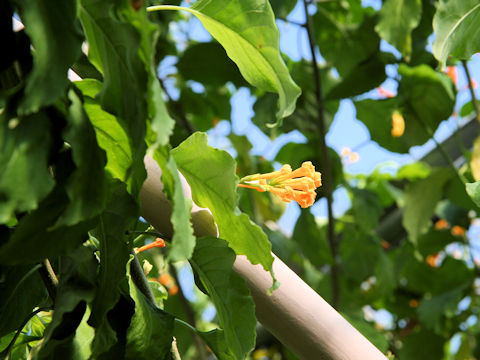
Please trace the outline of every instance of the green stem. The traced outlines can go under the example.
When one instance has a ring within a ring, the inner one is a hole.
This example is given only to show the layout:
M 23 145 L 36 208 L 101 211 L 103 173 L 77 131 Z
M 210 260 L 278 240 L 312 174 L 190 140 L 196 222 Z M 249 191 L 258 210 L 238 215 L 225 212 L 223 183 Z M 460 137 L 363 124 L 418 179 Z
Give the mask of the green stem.
M 328 222 L 327 231 L 327 236 L 333 260 L 331 270 L 332 306 L 337 309 L 340 301 L 339 270 L 337 259 L 338 249 L 338 244 L 335 237 L 333 207 L 332 208 L 333 200 L 332 171 L 326 143 L 326 128 L 324 112 L 325 108 L 321 78 L 316 57 L 313 29 L 310 15 L 308 11 L 308 5 L 307 0 L 303 0 L 306 20 L 306 27 L 312 59 L 312 64 L 315 86 L 315 93 L 318 110 L 318 118 L 317 125 L 320 139 L 321 155 L 321 159 L 324 167 L 323 171 L 325 180 L 324 183 L 325 194 L 327 201 Z
M 40 268 L 38 270 L 52 301 L 55 301 L 56 296 L 56 292 L 58 285 L 58 279 L 48 259 L 45 259 L 42 263 Z
M 467 61 L 466 60 L 462 60 L 462 64 L 467 78 L 468 83 L 468 87 L 470 91 L 471 96 L 473 105 L 476 115 L 477 121 L 479 121 L 480 123 L 480 108 L 474 92 L 472 81 L 469 70 L 467 65 Z

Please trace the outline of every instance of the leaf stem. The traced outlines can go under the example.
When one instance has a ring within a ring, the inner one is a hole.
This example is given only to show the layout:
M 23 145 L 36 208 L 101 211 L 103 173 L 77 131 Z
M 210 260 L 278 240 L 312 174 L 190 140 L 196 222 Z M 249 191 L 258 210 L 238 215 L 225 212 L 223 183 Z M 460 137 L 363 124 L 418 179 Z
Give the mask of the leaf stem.
M 303 0 L 306 20 L 306 27 L 312 60 L 313 71 L 315 86 L 315 94 L 318 107 L 318 112 L 317 125 L 320 137 L 321 155 L 322 162 L 324 167 L 323 171 L 325 180 L 324 184 L 325 194 L 327 201 L 328 220 L 327 235 L 330 248 L 332 254 L 333 262 L 331 269 L 331 279 L 332 295 L 331 304 L 334 308 L 338 308 L 340 296 L 337 255 L 338 253 L 338 244 L 335 237 L 334 226 L 334 218 L 332 205 L 333 201 L 332 175 L 331 166 L 328 154 L 328 149 L 326 143 L 326 126 L 324 113 L 325 109 L 321 79 L 319 71 L 316 57 L 314 37 L 311 18 L 308 9 L 308 0 Z
M 467 79 L 468 83 L 468 87 L 470 91 L 471 96 L 473 105 L 476 115 L 477 121 L 479 121 L 480 123 L 480 107 L 475 95 L 475 93 L 473 87 L 472 81 L 466 60 L 461 60 Z
M 55 273 L 49 260 L 45 259 L 42 263 L 40 268 L 38 270 L 52 301 L 55 301 L 56 296 L 56 292 L 58 285 L 58 279 Z

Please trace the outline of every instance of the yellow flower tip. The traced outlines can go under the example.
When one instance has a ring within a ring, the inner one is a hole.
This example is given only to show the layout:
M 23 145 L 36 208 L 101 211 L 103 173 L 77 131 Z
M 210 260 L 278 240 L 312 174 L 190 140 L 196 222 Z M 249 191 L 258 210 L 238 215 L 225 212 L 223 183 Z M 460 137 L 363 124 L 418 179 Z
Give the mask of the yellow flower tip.
M 314 184 L 316 188 L 320 187 L 322 184 L 321 177 L 321 173 L 319 172 L 315 172 L 314 177 Z
M 405 128 L 405 121 L 403 116 L 400 112 L 396 111 L 392 114 L 392 126 L 391 135 L 394 137 L 400 137 L 404 134 Z

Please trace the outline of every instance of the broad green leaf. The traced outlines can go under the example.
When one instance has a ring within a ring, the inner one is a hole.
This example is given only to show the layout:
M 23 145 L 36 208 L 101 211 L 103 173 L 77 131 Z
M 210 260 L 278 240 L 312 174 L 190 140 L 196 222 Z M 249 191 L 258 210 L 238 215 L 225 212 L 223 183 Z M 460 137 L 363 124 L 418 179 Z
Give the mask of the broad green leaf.
M 260 227 L 251 222 L 247 215 L 239 213 L 237 207 L 237 198 L 236 187 L 238 180 L 235 174 L 235 162 L 228 153 L 208 146 L 206 133 L 195 133 L 171 152 L 177 164 L 179 171 L 184 175 L 192 190 L 193 199 L 196 204 L 210 209 L 218 227 L 220 237 L 228 241 L 230 247 L 239 255 L 246 255 L 252 264 L 261 264 L 266 271 L 272 272 L 273 258 L 271 254 L 271 245 Z
M 404 108 L 408 117 L 409 109 L 431 132 L 435 131 L 441 121 L 448 119 L 454 110 L 455 100 L 455 91 L 451 79 L 445 74 L 437 72 L 427 65 L 421 65 L 414 67 L 409 67 L 405 64 L 401 64 L 398 69 L 398 73 L 402 76 L 399 86 L 399 95 L 405 99 Z M 407 122 L 406 127 L 408 127 L 409 118 L 405 117 Z
M 134 283 L 127 268 L 129 283 L 130 295 L 135 303 L 135 312 L 131 319 L 126 336 L 126 348 L 125 359 L 132 359 L 147 360 L 154 359 L 167 359 L 170 353 L 173 339 L 173 335 L 174 317 L 170 314 L 153 305 L 139 290 Z
M 412 43 L 411 32 L 419 23 L 421 18 L 422 4 L 422 0 L 385 0 L 379 13 L 380 17 L 375 29 L 382 38 L 397 48 L 402 54 L 405 59 L 409 62 L 412 49 Z
M 73 160 L 75 164 L 76 168 L 67 180 L 66 189 L 70 202 L 55 226 L 69 225 L 73 225 L 81 221 L 94 217 L 100 213 L 105 206 L 106 194 L 106 184 L 104 168 L 106 160 L 105 154 L 99 147 L 95 136 L 95 132 L 84 110 L 81 100 L 74 90 L 69 90 L 68 97 L 70 104 L 67 110 L 67 126 L 63 133 L 63 138 L 71 147 Z
M 449 55 L 462 59 L 469 59 L 472 55 L 480 50 L 480 28 L 477 26 L 480 21 L 480 3 L 476 0 L 464 0 L 460 1 L 446 0 L 440 0 L 433 21 L 433 25 L 436 36 L 433 45 L 433 54 L 439 61 L 442 68 L 444 67 Z
M 232 360 L 237 359 L 233 355 L 229 349 L 225 339 L 225 335 L 223 330 L 219 329 L 216 329 L 206 332 L 197 331 L 197 333 L 205 342 L 219 360 Z
M 116 116 L 122 120 L 122 124 L 129 138 L 132 150 L 132 163 L 128 171 L 128 177 L 132 177 L 132 194 L 137 197 L 146 175 L 143 160 L 146 149 L 145 139 L 146 132 L 146 121 L 151 113 L 147 100 L 151 97 L 149 74 L 145 66 L 146 56 L 141 50 L 143 39 L 134 26 L 127 21 L 128 11 L 125 7 L 127 2 L 117 0 L 114 4 L 97 0 L 81 0 L 79 6 L 79 14 L 89 46 L 89 59 L 103 75 L 104 82 L 98 97 L 103 109 Z
M 444 169 L 434 169 L 429 177 L 407 185 L 404 196 L 405 205 L 403 218 L 402 222 L 409 235 L 410 239 L 415 243 L 420 235 L 426 232 L 431 224 L 431 218 L 438 202 L 442 197 L 443 190 L 444 186 L 451 176 L 448 170 Z
M 420 321 L 424 324 L 426 328 L 433 330 L 437 333 L 441 333 L 442 329 L 442 319 L 446 318 L 453 317 L 457 311 L 460 300 L 464 297 L 465 286 L 455 288 L 445 293 L 428 298 L 422 300 L 418 308 L 418 313 Z
M 235 86 L 239 87 L 247 85 L 234 62 L 228 57 L 223 47 L 218 42 L 207 42 L 205 43 L 195 43 L 188 47 L 179 58 L 178 62 L 176 66 L 183 79 L 188 80 L 194 80 L 206 85 L 219 86 L 223 85 L 228 82 L 232 82 Z
M 427 360 L 442 359 L 444 354 L 444 347 L 445 339 L 443 336 L 435 334 L 434 332 L 420 327 L 421 328 L 416 329 L 402 340 L 403 345 L 399 351 L 397 356 L 401 359 L 416 360 Z
M 83 38 L 80 25 L 77 16 L 77 2 L 73 0 L 66 0 L 54 5 L 50 1 L 44 0 L 32 2 L 22 0 L 17 2 L 21 10 L 20 15 L 25 26 L 25 30 L 31 40 L 34 49 L 33 56 L 33 70 L 28 76 L 26 82 L 25 93 L 18 109 L 21 114 L 36 112 L 42 107 L 51 104 L 63 95 L 69 81 L 67 77 L 67 70 L 80 55 Z
M 172 262 L 189 259 L 194 251 L 196 239 L 193 235 L 193 229 L 190 220 L 190 214 L 192 206 L 192 201 L 184 195 L 182 185 L 175 161 L 166 148 L 158 148 L 153 155 L 154 160 L 156 160 L 162 171 L 162 182 L 164 186 L 164 191 L 173 204 L 171 217 L 170 219 L 174 230 L 171 243 L 168 254 L 168 259 Z
M 90 344 L 86 338 L 93 339 L 93 329 L 86 324 L 86 304 L 94 298 L 96 283 L 97 262 L 93 250 L 85 246 L 81 246 L 70 254 L 61 258 L 59 272 L 59 282 L 55 299 L 54 311 L 52 320 L 45 332 L 38 354 L 38 359 L 53 359 L 63 356 L 73 359 L 84 359 L 84 354 L 90 353 Z M 83 325 L 78 338 L 76 334 L 77 330 L 83 319 Z
M 132 177 L 128 177 L 128 170 L 132 165 L 133 160 L 132 156 L 133 150 L 128 137 L 127 133 L 122 126 L 123 122 L 119 119 L 102 109 L 100 105 L 94 98 L 101 89 L 102 84 L 98 81 L 93 79 L 85 79 L 74 84 L 82 91 L 84 98 L 84 108 L 94 128 L 99 146 L 106 152 L 107 162 L 105 170 L 109 172 L 112 177 L 127 183 L 127 188 L 131 194 L 133 189 Z
M 39 205 L 37 209 L 21 218 L 9 240 L 0 246 L 0 263 L 5 264 L 14 264 L 40 262 L 47 257 L 52 260 L 75 249 L 82 243 L 88 239 L 87 231 L 95 225 L 95 221 L 91 220 L 83 221 L 72 226 L 54 226 L 59 217 L 63 212 L 68 204 L 69 199 L 62 186 L 58 185 L 54 189 Z M 59 165 L 71 166 L 67 162 Z
M 9 120 L 5 111 L 0 117 L 0 223 L 6 223 L 14 216 L 15 212 L 23 212 L 37 209 L 38 203 L 53 189 L 54 181 L 48 170 L 48 157 L 51 140 L 51 136 L 46 130 L 51 126 L 44 112 L 21 118 L 13 118 Z
M 451 233 L 449 230 L 436 230 L 431 228 L 427 233 L 419 237 L 417 241 L 417 246 L 419 253 L 425 257 L 431 254 L 437 253 L 445 248 L 449 244 L 458 241 Z
M 237 65 L 244 78 L 251 84 L 263 90 L 279 93 L 279 98 L 277 116 L 279 120 L 291 114 L 295 108 L 295 102 L 301 91 L 293 81 L 280 55 L 279 46 L 279 33 L 276 26 L 273 12 L 267 0 L 257 0 L 218 2 L 199 0 L 190 8 L 165 5 L 152 7 L 148 10 L 185 10 L 196 16 L 210 33 L 225 49 L 228 55 Z
M 467 193 L 477 206 L 480 206 L 480 181 L 478 181 L 474 183 L 467 183 L 466 185 L 466 189 Z
M 380 216 L 382 215 L 383 211 L 382 207 L 381 207 L 376 194 L 368 190 L 364 189 L 354 188 L 350 188 L 351 195 L 352 207 L 358 226 L 367 232 L 375 230 L 378 224 Z
M 285 19 L 290 12 L 294 9 L 298 1 L 294 0 L 271 0 L 268 2 L 270 2 L 272 9 L 276 17 Z
M 473 103 L 473 101 L 468 101 L 470 102 L 467 102 L 462 106 L 460 111 L 459 114 L 462 117 L 466 117 L 473 113 L 475 111 Z
M 0 266 L 0 275 L 3 280 L 0 291 L 2 301 L 0 301 L 0 338 L 17 329 L 28 315 L 33 311 L 34 307 L 39 305 L 48 295 L 38 272 L 39 265 L 34 266 L 30 265 L 23 265 L 19 266 Z
M 331 250 L 327 242 L 327 238 L 326 229 L 317 225 L 315 218 L 309 210 L 302 210 L 301 214 L 296 223 L 291 240 L 299 245 L 305 257 L 309 259 L 314 266 L 321 266 L 327 264 L 331 264 L 332 262 Z
M 110 185 L 111 191 L 109 200 L 106 208 L 100 216 L 99 223 L 93 234 L 100 241 L 100 268 L 98 276 L 99 286 L 92 304 L 92 312 L 88 322 L 93 327 L 98 328 L 106 319 L 107 312 L 113 308 L 117 302 L 120 296 L 120 286 L 126 279 L 126 266 L 129 259 L 131 249 L 127 243 L 125 235 L 125 231 L 132 227 L 133 223 L 138 217 L 138 209 L 134 201 L 126 191 L 124 184 L 117 181 L 113 181 Z
M 255 307 L 248 288 L 245 282 L 241 277 L 234 273 L 232 268 L 235 260 L 235 254 L 228 246 L 226 241 L 212 237 L 203 237 L 198 240 L 194 253 L 190 262 L 202 285 L 208 293 L 214 304 L 217 311 L 217 315 L 225 337 L 225 342 L 232 357 L 236 359 L 244 359 L 249 352 L 254 348 L 255 344 L 256 329 Z

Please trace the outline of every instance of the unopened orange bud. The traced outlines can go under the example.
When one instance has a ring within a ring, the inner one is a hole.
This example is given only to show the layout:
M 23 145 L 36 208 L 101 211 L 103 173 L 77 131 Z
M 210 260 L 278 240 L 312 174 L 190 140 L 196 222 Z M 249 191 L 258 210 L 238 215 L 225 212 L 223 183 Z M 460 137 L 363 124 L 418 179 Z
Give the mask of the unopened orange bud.
M 161 274 L 158 278 L 159 283 L 165 286 L 168 286 L 174 283 L 174 281 L 172 277 L 167 273 L 163 273 L 165 274 Z
M 403 116 L 400 112 L 396 111 L 392 114 L 392 126 L 391 135 L 394 137 L 401 137 L 403 134 L 405 130 L 405 121 Z
M 438 263 L 439 253 L 435 253 L 437 254 L 432 254 L 427 256 L 426 261 L 427 264 L 431 267 L 438 267 Z
M 177 294 L 179 290 L 178 286 L 174 284 L 174 285 L 171 286 L 168 290 L 168 294 L 173 296 Z
M 454 85 L 456 85 L 458 80 L 458 72 L 456 67 L 454 66 L 448 66 L 446 69 L 446 73 L 451 79 Z
M 443 230 L 448 228 L 449 227 L 449 223 L 444 219 L 440 219 L 435 223 L 434 228 L 437 230 Z
M 451 231 L 452 235 L 457 236 L 464 236 L 466 231 L 465 230 L 463 227 L 456 225 L 452 227 Z
M 419 301 L 415 299 L 411 299 L 409 302 L 409 306 L 413 308 L 417 308 L 419 305 Z

